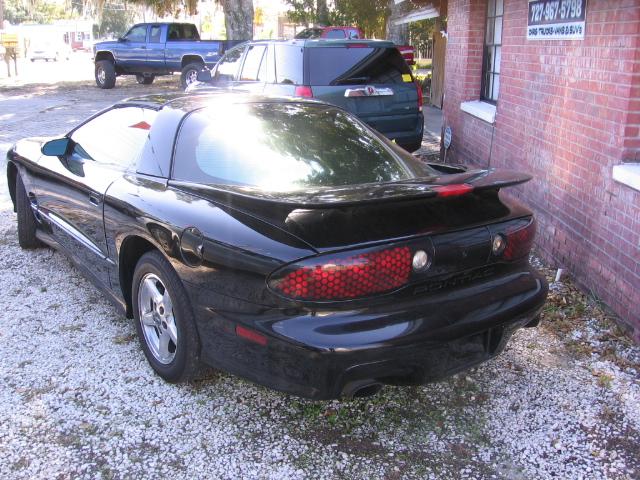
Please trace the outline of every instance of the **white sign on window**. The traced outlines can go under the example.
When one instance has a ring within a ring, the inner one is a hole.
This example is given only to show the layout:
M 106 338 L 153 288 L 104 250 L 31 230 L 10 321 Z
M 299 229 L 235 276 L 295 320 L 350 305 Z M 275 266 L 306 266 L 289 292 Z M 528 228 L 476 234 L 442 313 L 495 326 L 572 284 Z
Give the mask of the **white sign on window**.
M 529 0 L 527 35 L 527 40 L 584 40 L 586 19 L 586 4 L 587 0 Z

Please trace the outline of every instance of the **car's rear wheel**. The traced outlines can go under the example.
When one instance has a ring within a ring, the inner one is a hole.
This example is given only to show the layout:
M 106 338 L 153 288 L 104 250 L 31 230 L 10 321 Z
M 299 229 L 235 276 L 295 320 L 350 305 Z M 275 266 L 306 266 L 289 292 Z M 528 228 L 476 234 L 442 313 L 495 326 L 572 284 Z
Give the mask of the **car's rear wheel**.
M 146 76 L 139 74 L 137 75 L 136 76 L 136 80 L 138 84 L 148 85 L 152 84 L 156 76 L 152 75 Z
M 188 64 L 182 69 L 181 76 L 181 85 L 184 90 L 191 84 L 197 81 L 197 76 L 199 71 L 203 69 L 203 63 L 194 62 Z
M 167 260 L 157 250 L 145 254 L 140 258 L 134 273 L 132 292 L 133 310 L 139 339 L 146 358 L 156 373 L 165 380 L 172 383 L 184 381 L 194 377 L 198 373 L 200 345 L 193 313 L 184 287 L 178 276 Z
M 115 85 L 116 79 L 116 75 L 115 68 L 112 62 L 108 60 L 101 60 L 95 63 L 95 79 L 97 86 L 103 89 L 112 89 Z
M 32 249 L 42 246 L 42 243 L 36 238 L 37 222 L 31 207 L 31 202 L 26 191 L 24 184 L 19 173 L 16 177 L 16 204 L 18 227 L 18 239 L 20 247 L 24 249 Z

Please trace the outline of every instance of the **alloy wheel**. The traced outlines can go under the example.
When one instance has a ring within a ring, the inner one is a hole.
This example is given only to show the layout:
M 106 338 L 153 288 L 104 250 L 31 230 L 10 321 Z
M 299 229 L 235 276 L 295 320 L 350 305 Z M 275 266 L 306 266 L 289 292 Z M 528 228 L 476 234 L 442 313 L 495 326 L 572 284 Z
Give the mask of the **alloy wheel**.
M 178 340 L 178 333 L 174 315 L 173 306 L 170 295 L 161 279 L 153 273 L 148 273 L 141 279 L 138 291 L 138 313 L 146 344 L 154 358 L 159 362 L 166 365 L 172 362 L 176 355 Z

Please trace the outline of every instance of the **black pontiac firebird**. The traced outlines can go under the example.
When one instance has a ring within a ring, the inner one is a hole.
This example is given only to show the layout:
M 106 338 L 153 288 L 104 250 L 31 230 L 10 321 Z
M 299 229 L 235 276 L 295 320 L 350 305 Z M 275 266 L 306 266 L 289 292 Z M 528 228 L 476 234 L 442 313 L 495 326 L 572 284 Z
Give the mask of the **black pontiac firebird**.
M 499 354 L 516 328 L 536 326 L 547 291 L 546 280 L 529 265 L 528 256 L 536 228 L 531 211 L 500 196 L 499 189 L 529 180 L 526 175 L 496 170 L 474 170 L 422 163 L 337 106 L 299 99 L 274 99 L 228 94 L 200 96 L 152 96 L 130 99 L 97 114 L 60 139 L 22 139 L 8 153 L 7 177 L 18 220 L 19 244 L 26 249 L 46 244 L 61 250 L 128 316 L 134 317 L 142 349 L 155 372 L 171 383 L 190 378 L 202 362 L 270 387 L 309 398 L 322 399 L 373 394 L 384 384 L 423 384 L 468 368 Z

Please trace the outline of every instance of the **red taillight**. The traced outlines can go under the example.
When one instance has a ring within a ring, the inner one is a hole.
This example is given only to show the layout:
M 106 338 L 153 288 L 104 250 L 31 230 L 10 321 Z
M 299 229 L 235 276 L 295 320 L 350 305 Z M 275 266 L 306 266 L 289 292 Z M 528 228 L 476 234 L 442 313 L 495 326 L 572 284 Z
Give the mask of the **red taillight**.
M 313 92 L 311 87 L 309 86 L 304 85 L 300 85 L 295 87 L 295 96 L 300 97 L 308 98 L 312 98 L 313 96 Z
M 423 92 L 421 87 L 418 82 L 415 82 L 417 92 L 418 100 L 418 110 L 422 112 L 423 106 L 423 101 L 424 103 L 423 96 Z
M 503 252 L 502 257 L 507 260 L 514 260 L 528 255 L 533 245 L 536 229 L 536 224 L 533 219 L 524 225 L 520 224 L 507 227 L 505 232 L 506 240 L 506 246 Z
M 318 263 L 317 259 L 304 262 L 281 275 L 271 279 L 269 283 L 272 288 L 284 296 L 295 299 L 312 301 L 335 300 L 343 300 L 369 296 L 373 294 L 394 290 L 404 285 L 408 282 L 411 271 L 411 250 L 407 247 L 397 247 L 391 249 L 332 259 Z
M 437 192 L 437 197 L 448 197 L 464 195 L 473 191 L 473 186 L 468 184 L 461 184 L 440 185 L 432 187 L 432 189 Z

